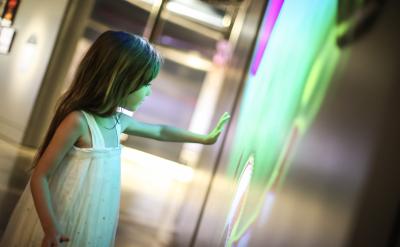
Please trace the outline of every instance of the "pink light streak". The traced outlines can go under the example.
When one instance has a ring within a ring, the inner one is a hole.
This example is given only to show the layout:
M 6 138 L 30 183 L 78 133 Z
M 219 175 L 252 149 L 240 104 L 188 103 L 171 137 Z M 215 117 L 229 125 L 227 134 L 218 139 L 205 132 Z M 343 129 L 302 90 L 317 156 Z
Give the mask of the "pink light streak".
M 272 0 L 268 5 L 267 11 L 266 12 L 266 16 L 260 29 L 260 32 L 262 32 L 262 36 L 260 37 L 259 44 L 257 48 L 256 55 L 252 64 L 250 71 L 252 75 L 255 75 L 257 71 L 264 53 L 265 49 L 267 45 L 271 34 L 274 27 L 284 1 L 285 0 Z

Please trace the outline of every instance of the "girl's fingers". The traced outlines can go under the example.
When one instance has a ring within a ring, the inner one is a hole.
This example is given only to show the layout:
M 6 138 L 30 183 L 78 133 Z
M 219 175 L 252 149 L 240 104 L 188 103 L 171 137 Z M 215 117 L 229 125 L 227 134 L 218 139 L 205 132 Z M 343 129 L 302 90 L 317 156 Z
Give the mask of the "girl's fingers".
M 225 125 L 230 118 L 230 116 L 224 116 L 222 117 L 221 117 L 217 125 L 219 127 Z
M 230 116 L 226 111 L 221 117 L 221 119 L 225 119 L 230 118 Z
M 218 135 L 223 131 L 224 127 L 230 118 L 230 116 L 228 112 L 225 112 L 220 118 L 215 128 L 214 129 L 210 134 L 213 136 Z
M 227 123 L 227 120 L 224 121 L 218 124 L 217 128 L 220 129 L 224 127 Z

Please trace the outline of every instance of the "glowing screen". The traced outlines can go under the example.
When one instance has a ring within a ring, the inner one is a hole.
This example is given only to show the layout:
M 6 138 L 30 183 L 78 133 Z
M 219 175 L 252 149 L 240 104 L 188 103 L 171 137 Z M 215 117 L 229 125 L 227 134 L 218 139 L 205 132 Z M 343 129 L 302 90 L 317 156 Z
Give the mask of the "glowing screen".
M 256 45 L 247 77 L 241 102 L 236 132 L 229 163 L 228 176 L 235 181 L 243 180 L 242 176 L 248 168 L 249 159 L 253 161 L 251 176 L 246 179 L 246 192 L 244 197 L 243 189 L 237 188 L 232 200 L 231 208 L 226 220 L 224 240 L 225 246 L 246 246 L 251 238 L 251 229 L 255 222 L 267 222 L 268 214 L 280 185 L 284 181 L 286 172 L 289 168 L 291 155 L 299 141 L 311 123 L 321 104 L 339 57 L 339 51 L 336 45 L 336 24 L 337 0 L 271 0 L 267 5 L 257 38 Z M 241 198 L 239 207 L 237 198 Z M 237 186 L 242 183 L 236 182 Z

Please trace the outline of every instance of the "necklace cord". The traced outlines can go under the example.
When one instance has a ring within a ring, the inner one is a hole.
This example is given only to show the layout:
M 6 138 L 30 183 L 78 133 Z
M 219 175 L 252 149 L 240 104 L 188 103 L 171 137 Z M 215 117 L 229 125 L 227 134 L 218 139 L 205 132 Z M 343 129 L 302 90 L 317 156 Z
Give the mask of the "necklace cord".
M 117 112 L 116 116 L 113 117 L 115 121 L 115 124 L 110 128 L 103 126 L 102 127 L 108 130 L 111 130 L 115 128 L 117 124 L 121 123 L 120 122 L 120 119 L 121 113 L 118 114 Z

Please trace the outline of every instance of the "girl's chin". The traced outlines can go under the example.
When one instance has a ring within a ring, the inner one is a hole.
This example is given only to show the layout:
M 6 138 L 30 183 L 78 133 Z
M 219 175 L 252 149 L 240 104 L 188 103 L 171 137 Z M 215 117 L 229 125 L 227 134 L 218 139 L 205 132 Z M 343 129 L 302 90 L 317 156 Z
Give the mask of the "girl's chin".
M 124 108 L 130 111 L 136 111 L 140 106 L 143 102 L 142 101 L 140 102 L 136 103 L 138 104 L 133 104 L 129 106 L 127 106 Z
M 137 107 L 128 107 L 130 108 L 126 108 L 126 110 L 133 112 L 137 110 Z
M 129 111 L 135 111 L 139 108 L 140 104 L 137 104 L 137 105 L 127 108 Z

